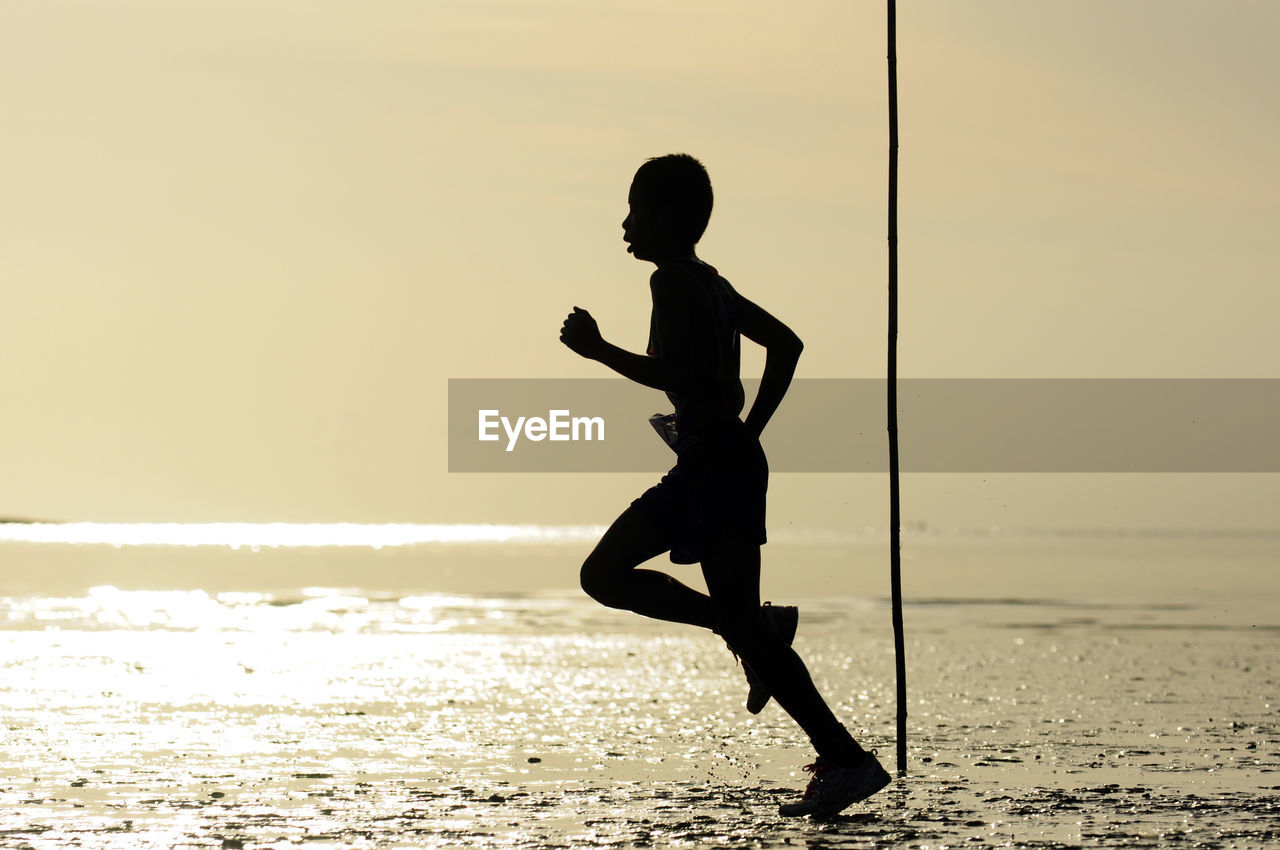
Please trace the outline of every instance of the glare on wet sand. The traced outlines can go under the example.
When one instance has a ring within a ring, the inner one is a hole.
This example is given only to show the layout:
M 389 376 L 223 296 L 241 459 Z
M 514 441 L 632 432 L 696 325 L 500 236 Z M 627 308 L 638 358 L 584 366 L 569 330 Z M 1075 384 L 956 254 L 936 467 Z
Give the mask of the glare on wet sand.
M 757 718 L 744 711 L 745 680 L 714 636 L 599 608 L 574 592 L 487 594 L 390 591 L 367 582 L 365 588 L 304 587 L 294 591 L 140 591 L 101 586 L 80 594 L 11 596 L 1 599 L 0 845 L 52 847 L 284 846 L 305 841 L 360 846 L 570 847 L 658 844 L 767 846 L 802 842 L 828 847 L 1161 846 L 1181 840 L 1207 847 L 1260 846 L 1279 838 L 1280 730 L 1275 722 L 1277 623 L 1226 617 L 1209 601 L 1032 599 L 1024 596 L 913 597 L 907 609 L 910 692 L 910 775 L 843 818 L 821 823 L 781 819 L 776 806 L 802 789 L 810 753 L 802 736 L 774 704 Z M 883 599 L 843 596 L 803 601 L 798 647 L 839 714 L 866 744 L 893 752 L 893 654 Z

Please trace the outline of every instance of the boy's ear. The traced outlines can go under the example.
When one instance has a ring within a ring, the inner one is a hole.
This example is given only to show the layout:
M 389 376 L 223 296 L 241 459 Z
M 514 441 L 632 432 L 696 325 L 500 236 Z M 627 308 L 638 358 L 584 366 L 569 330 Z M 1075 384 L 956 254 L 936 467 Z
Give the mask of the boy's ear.
M 680 229 L 677 208 L 671 204 L 665 204 L 658 207 L 658 220 L 665 236 L 669 238 L 674 238 L 678 233 Z

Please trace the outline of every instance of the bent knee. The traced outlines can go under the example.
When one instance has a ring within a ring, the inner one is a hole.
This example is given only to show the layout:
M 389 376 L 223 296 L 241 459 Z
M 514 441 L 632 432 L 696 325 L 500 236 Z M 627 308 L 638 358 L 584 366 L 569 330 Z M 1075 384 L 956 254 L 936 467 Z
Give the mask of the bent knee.
M 602 577 L 597 569 L 594 568 L 590 558 L 581 565 L 579 576 L 580 585 L 583 591 L 595 599 L 603 584 Z
M 581 567 L 579 576 L 581 589 L 592 598 L 604 605 L 611 607 L 620 607 L 619 590 L 610 570 L 603 567 L 600 562 L 589 556 Z

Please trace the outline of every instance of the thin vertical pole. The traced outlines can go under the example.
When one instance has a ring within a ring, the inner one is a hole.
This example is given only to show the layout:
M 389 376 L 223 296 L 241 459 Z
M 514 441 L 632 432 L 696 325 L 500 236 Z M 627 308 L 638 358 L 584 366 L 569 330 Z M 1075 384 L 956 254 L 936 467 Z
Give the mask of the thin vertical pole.
M 897 770 L 900 776 L 906 773 L 906 723 L 907 713 L 905 652 L 902 615 L 899 466 L 896 381 L 897 373 L 898 276 L 897 239 L 898 126 L 895 0 L 887 0 L 889 137 L 888 247 L 889 253 L 888 306 L 888 364 L 887 387 L 888 427 L 890 463 L 890 525 L 892 616 L 895 648 L 897 692 L 897 735 L 896 744 Z

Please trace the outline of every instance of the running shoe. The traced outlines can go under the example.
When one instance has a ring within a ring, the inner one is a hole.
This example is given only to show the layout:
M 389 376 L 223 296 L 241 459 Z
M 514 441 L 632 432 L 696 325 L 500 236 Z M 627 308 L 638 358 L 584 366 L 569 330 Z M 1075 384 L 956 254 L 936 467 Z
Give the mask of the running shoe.
M 868 798 L 888 785 L 892 779 L 879 762 L 873 752 L 866 752 L 859 764 L 853 767 L 845 767 L 819 756 L 815 762 L 803 768 L 813 775 L 800 801 L 781 805 L 779 812 L 784 816 L 797 816 L 810 815 L 819 819 L 832 816 L 853 804 Z
M 766 627 L 790 647 L 794 639 L 798 625 L 798 610 L 796 606 L 775 606 L 767 600 L 762 607 L 762 617 Z M 745 708 L 751 713 L 756 715 L 763 710 L 771 698 L 770 692 L 759 680 L 748 665 L 744 661 L 743 668 L 749 687 L 749 692 Z

